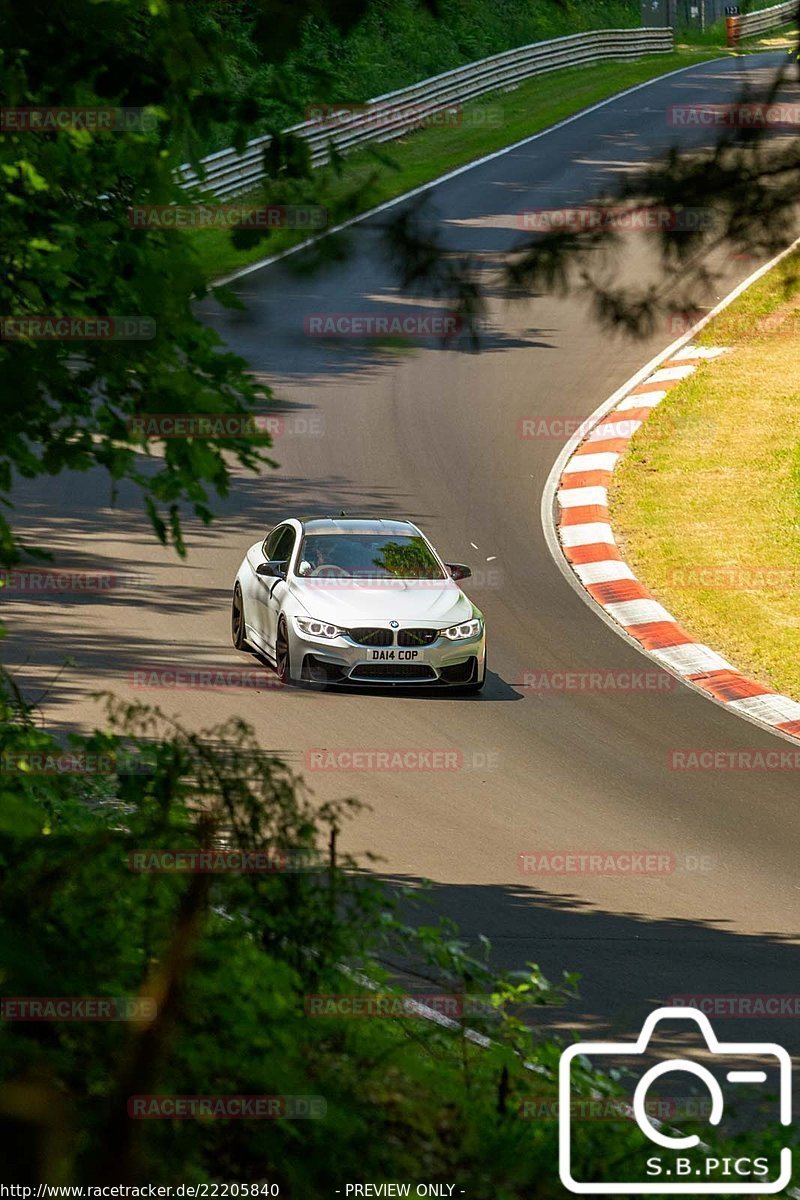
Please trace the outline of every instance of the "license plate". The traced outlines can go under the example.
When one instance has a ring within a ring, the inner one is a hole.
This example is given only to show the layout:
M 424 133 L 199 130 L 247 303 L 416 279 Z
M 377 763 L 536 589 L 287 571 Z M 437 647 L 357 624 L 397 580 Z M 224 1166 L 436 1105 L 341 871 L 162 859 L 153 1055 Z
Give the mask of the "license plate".
M 418 649 L 386 648 L 374 649 L 369 652 L 369 661 L 396 662 L 418 662 L 423 661 L 423 656 Z

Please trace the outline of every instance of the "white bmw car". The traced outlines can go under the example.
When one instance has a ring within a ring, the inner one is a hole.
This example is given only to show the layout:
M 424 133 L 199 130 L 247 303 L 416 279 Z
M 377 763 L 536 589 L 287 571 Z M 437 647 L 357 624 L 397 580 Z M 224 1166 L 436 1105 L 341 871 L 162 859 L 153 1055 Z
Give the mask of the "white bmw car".
M 481 613 L 455 582 L 471 575 L 468 567 L 443 561 L 419 529 L 408 521 L 343 516 L 336 518 L 286 519 L 248 550 L 236 576 L 232 605 L 232 639 L 236 649 L 253 649 L 268 658 L 284 683 L 432 686 L 475 692 L 483 687 L 486 670 L 485 624 Z

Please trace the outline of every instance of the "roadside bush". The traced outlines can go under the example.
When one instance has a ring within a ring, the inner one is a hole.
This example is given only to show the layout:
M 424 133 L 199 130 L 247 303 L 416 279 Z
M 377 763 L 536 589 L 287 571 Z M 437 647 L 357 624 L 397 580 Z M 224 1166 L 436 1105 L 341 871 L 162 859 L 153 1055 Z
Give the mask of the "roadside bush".
M 345 33 L 322 15 L 306 18 L 300 42 L 278 65 L 269 61 L 268 46 L 257 43 L 255 13 L 248 4 L 212 6 L 213 17 L 224 27 L 236 52 L 230 55 L 230 74 L 262 103 L 263 119 L 253 126 L 253 134 L 284 128 L 304 118 L 306 108 L 316 103 L 358 103 L 472 61 L 528 43 L 598 28 L 636 27 L 640 22 L 639 5 L 629 0 L 562 0 L 442 0 L 437 17 L 419 0 L 371 0 L 362 19 Z M 209 149 L 219 149 L 227 144 L 225 129 L 219 128 Z

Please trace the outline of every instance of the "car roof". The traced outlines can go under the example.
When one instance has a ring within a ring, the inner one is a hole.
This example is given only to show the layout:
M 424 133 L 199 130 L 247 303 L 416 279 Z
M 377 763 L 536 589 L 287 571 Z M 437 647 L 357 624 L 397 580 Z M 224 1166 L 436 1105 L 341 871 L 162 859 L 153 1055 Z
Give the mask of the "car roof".
M 410 521 L 404 520 L 351 516 L 346 516 L 300 519 L 305 532 L 318 534 L 347 532 L 363 534 L 374 533 L 396 534 L 401 535 L 418 534 L 418 530 Z

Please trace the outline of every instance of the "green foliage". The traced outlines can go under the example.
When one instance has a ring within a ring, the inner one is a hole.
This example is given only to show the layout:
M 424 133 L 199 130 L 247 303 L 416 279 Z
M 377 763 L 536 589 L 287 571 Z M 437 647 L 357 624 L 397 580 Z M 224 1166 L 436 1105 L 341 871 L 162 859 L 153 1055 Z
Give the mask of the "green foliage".
M 527 43 L 596 28 L 633 26 L 639 24 L 639 8 L 628 0 L 592 0 L 583 4 L 553 0 L 503 0 L 499 3 L 488 3 L 484 0 L 443 0 L 439 20 L 424 12 L 415 0 L 378 0 L 371 5 L 363 21 L 345 39 L 340 37 L 331 99 L 365 99 L 473 60 Z
M 400 542 L 387 541 L 373 560 L 375 567 L 382 571 L 399 578 L 414 579 L 434 579 L 438 577 L 439 569 L 424 542 L 420 538 L 410 539 Z
M 206 437 L 165 441 L 161 459 L 150 455 L 150 443 L 130 431 L 129 418 L 141 413 L 246 413 L 268 394 L 253 384 L 241 359 L 222 350 L 219 338 L 193 315 L 192 301 L 206 292 L 203 273 L 185 240 L 169 230 L 131 228 L 129 205 L 167 204 L 181 197 L 172 175 L 183 156 L 196 157 L 221 119 L 240 141 L 255 110 L 247 90 L 237 92 L 225 66 L 229 45 L 214 20 L 194 21 L 185 3 L 135 0 L 78 0 L 55 11 L 45 0 L 16 5 L 1 2 L 0 90 L 7 106 L 139 110 L 136 129 L 62 127 L 56 132 L 6 130 L 0 137 L 0 249 L 5 267 L 0 275 L 0 313 L 5 317 L 135 317 L 147 323 L 142 340 L 41 340 L 31 337 L 0 341 L 4 438 L 0 456 L 0 495 L 9 493 L 13 472 L 28 478 L 100 465 L 108 471 L 113 490 L 125 478 L 141 487 L 156 536 L 183 551 L 180 515 L 185 508 L 205 522 L 211 521 L 210 494 L 226 495 L 231 471 L 222 448 L 250 470 L 264 465 L 268 436 L 232 438 L 222 443 Z M 12 564 L 20 552 L 6 519 L 0 517 L 0 564 Z
M 238 84 L 258 97 L 264 115 L 257 132 L 280 130 L 304 118 L 306 109 L 318 103 L 358 103 L 471 61 L 528 43 L 593 29 L 636 27 L 640 22 L 639 5 L 631 0 L 534 0 L 441 0 L 436 5 L 419 0 L 374 0 L 344 6 L 347 19 L 342 21 L 340 6 L 297 7 L 301 18 L 293 27 L 294 43 L 276 60 L 274 44 L 274 19 L 268 26 L 262 17 L 267 6 L 245 1 L 216 7 L 217 17 L 233 42 L 243 50 L 236 60 Z M 218 128 L 208 148 L 216 150 L 231 143 L 224 128 Z

